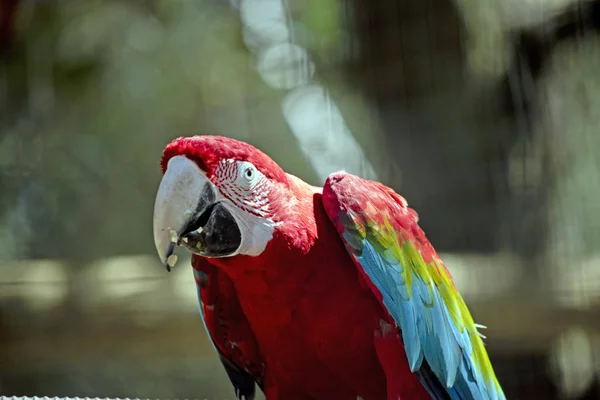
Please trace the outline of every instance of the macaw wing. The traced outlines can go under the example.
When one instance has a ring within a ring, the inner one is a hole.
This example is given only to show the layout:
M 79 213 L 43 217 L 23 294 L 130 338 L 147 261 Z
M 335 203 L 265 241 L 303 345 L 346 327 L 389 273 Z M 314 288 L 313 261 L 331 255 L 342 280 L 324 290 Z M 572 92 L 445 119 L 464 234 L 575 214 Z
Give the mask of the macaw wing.
M 338 172 L 329 176 L 323 188 L 322 197 L 326 212 L 335 226 L 355 264 L 383 306 L 396 322 L 401 331 L 407 357 L 412 371 L 418 374 L 422 383 L 434 398 L 469 399 L 506 399 L 497 380 L 483 343 L 465 303 L 454 284 L 452 278 L 418 224 L 418 217 L 415 211 L 407 207 L 406 201 L 391 189 L 379 183 L 362 179 L 356 176 L 342 172 Z
M 223 365 L 239 399 L 253 400 L 255 396 L 255 383 L 263 390 L 264 367 L 257 342 L 239 303 L 233 284 L 228 276 L 211 264 L 204 258 L 193 256 L 192 262 L 198 292 L 200 311 L 207 333 Z

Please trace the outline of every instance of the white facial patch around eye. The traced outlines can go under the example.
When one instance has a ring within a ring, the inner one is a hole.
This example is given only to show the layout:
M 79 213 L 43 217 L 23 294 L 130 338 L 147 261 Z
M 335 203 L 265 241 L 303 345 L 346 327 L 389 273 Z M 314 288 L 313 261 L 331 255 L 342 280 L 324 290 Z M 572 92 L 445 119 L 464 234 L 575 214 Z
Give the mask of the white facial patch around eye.
M 252 256 L 257 256 L 262 253 L 273 236 L 274 228 L 277 224 L 269 216 L 269 195 L 271 188 L 271 183 L 251 162 L 229 159 L 221 161 L 216 170 L 216 178 L 219 183 L 219 190 L 223 195 L 220 201 L 235 218 L 241 233 L 242 239 L 240 246 L 234 255 L 241 254 Z
M 240 246 L 235 254 L 242 254 L 250 256 L 259 256 L 265 249 L 270 240 L 273 238 L 274 228 L 280 224 L 275 222 L 270 218 L 257 216 L 239 208 L 228 199 L 223 199 L 222 203 L 233 216 L 236 220 L 241 233 L 242 238 Z

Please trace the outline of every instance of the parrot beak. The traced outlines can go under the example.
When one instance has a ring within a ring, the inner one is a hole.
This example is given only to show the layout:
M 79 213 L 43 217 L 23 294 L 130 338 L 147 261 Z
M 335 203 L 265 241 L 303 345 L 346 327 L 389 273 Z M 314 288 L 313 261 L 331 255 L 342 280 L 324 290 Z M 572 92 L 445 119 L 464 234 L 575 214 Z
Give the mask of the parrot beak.
M 154 241 L 160 259 L 168 271 L 176 263 L 176 257 L 172 254 L 176 246 L 183 245 L 191 251 L 196 254 L 208 257 L 220 257 L 234 254 L 241 243 L 241 233 L 235 219 L 219 201 L 220 197 L 218 191 L 195 162 L 184 156 L 175 156 L 169 160 L 167 168 L 159 186 L 155 202 L 153 223 Z

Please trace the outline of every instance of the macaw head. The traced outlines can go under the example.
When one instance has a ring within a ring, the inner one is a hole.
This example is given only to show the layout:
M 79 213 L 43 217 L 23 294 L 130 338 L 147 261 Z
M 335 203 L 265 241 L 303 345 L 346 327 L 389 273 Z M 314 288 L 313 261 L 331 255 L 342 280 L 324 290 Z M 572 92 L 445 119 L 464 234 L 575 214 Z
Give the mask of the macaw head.
M 161 162 L 163 177 L 159 186 L 155 202 L 153 227 L 155 245 L 162 262 L 169 268 L 168 259 L 177 245 L 182 245 L 195 254 L 205 257 L 220 258 L 239 255 L 258 256 L 263 252 L 273 237 L 276 227 L 282 223 L 280 209 L 284 199 L 291 194 L 289 177 L 274 161 L 262 152 L 249 144 L 221 136 L 195 136 L 175 139 L 164 150 Z

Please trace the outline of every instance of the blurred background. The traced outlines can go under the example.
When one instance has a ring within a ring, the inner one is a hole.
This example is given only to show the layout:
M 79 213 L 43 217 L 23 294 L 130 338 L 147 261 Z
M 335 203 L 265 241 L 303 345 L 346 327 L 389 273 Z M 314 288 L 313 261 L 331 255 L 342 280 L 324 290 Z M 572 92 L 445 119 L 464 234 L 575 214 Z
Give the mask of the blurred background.
M 508 399 L 600 399 L 600 134 L 600 1 L 556 0 L 128 0 L 0 0 L 0 394 L 11 395 L 234 399 L 228 379 L 205 335 L 198 309 L 191 269 L 185 259 L 168 275 L 158 262 L 152 239 L 152 206 L 160 177 L 159 160 L 163 147 L 175 137 L 197 133 L 223 134 L 249 142 L 264 150 L 287 171 L 320 186 L 329 173 L 341 169 L 384 182 L 403 194 L 420 215 L 420 223 L 450 269 L 477 322 L 488 326 L 486 345 Z

